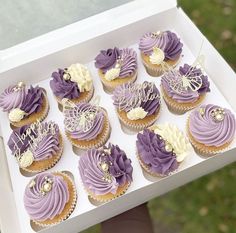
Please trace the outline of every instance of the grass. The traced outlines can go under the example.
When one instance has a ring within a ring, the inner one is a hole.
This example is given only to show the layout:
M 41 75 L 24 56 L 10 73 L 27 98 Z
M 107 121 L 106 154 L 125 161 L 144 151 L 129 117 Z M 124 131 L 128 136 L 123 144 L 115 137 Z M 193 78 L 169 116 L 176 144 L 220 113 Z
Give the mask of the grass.
M 236 227 L 236 165 L 235 163 L 220 170 L 162 196 L 154 199 L 149 202 L 150 211 L 155 229 L 156 233 L 200 233 L 204 232 L 211 233 L 236 233 Z M 224 57 L 235 70 L 236 68 L 236 15 L 235 11 L 236 7 L 236 0 L 180 0 L 179 4 Z M 99 226 L 95 226 L 83 232 L 86 233 L 99 233 Z

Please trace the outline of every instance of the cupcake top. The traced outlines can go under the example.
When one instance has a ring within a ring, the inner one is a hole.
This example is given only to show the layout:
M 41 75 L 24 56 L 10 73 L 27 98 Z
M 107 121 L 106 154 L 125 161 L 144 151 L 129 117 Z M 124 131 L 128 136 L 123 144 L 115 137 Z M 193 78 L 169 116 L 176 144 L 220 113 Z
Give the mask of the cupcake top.
M 150 61 L 152 64 L 156 64 L 158 65 L 167 60 L 174 60 L 178 59 L 182 51 L 183 44 L 180 41 L 176 34 L 170 31 L 160 31 L 156 32 L 149 32 L 143 35 L 140 40 L 139 44 L 139 48 L 142 53 L 150 57 Z
M 117 145 L 110 144 L 108 147 L 104 147 L 99 149 L 91 149 L 87 151 L 84 155 L 80 157 L 79 164 L 79 170 L 82 181 L 86 189 L 96 195 L 104 195 L 109 193 L 116 194 L 117 190 L 119 186 L 123 186 L 132 182 L 132 174 L 133 170 L 130 159 L 128 159 L 124 151 L 120 149 Z
M 24 197 L 24 205 L 27 212 L 32 220 L 41 221 L 52 219 L 58 215 L 62 212 L 66 204 L 69 200 L 69 192 L 67 183 L 64 181 L 63 177 L 52 173 L 41 173 L 36 176 L 27 186 L 25 190 Z
M 77 63 L 73 64 L 67 68 L 63 69 L 58 69 L 58 72 L 53 72 L 52 74 L 52 78 L 53 78 L 50 82 L 50 86 L 55 96 L 61 99 L 65 98 L 72 99 L 78 98 L 80 95 L 80 93 L 92 90 L 92 77 L 87 67 L 81 64 Z
M 0 106 L 3 110 L 4 111 L 9 113 L 9 120 L 12 122 L 19 122 L 24 118 L 32 114 L 32 113 L 36 113 L 40 111 L 42 108 L 44 96 L 44 92 L 43 89 L 37 86 L 36 87 L 30 86 L 30 88 L 26 89 L 24 82 L 20 82 L 16 85 L 8 86 L 0 96 Z
M 8 145 L 12 153 L 16 158 L 18 162 L 20 167 L 24 168 L 28 167 L 35 161 L 40 161 L 48 159 L 57 154 L 60 147 L 59 138 L 59 134 L 60 134 L 58 125 L 53 122 L 46 122 L 42 123 L 38 121 L 38 122 L 15 129 L 10 136 L 8 141 Z
M 145 117 L 154 114 L 159 110 L 160 106 L 160 95 L 159 91 L 155 85 L 154 83 L 149 82 L 145 81 L 145 82 L 141 84 L 129 83 L 124 84 L 117 87 L 115 89 L 113 92 L 113 103 L 119 111 L 124 111 L 127 113 L 127 117 L 131 120 L 143 119 Z
M 206 104 L 208 105 L 203 105 L 191 112 L 189 119 L 189 130 L 194 139 L 199 142 L 207 146 L 212 146 L 219 147 L 225 144 L 225 143 L 229 143 L 234 139 L 236 127 L 236 122 L 235 117 L 231 111 L 225 108 L 216 105 L 210 104 Z
M 114 49 L 102 50 L 100 52 L 96 57 L 95 60 L 95 67 L 101 70 L 104 75 L 105 73 L 104 77 L 106 80 L 111 81 L 117 78 L 123 78 L 128 77 L 134 75 L 137 69 L 137 55 L 135 51 L 133 49 L 129 48 L 119 49 L 116 46 Z
M 188 154 L 190 149 L 190 145 L 186 138 L 183 134 L 175 125 L 168 124 L 159 125 L 153 126 L 149 129 L 146 129 L 142 132 L 138 133 L 136 142 L 137 150 L 139 156 L 142 162 L 147 166 L 151 173 L 155 173 L 163 176 L 168 175 L 173 172 L 178 168 L 178 163 L 182 162 Z
M 80 140 L 84 140 L 88 141 L 91 140 L 95 138 L 102 132 L 105 120 L 105 114 L 104 110 L 100 107 L 96 105 L 94 105 L 90 103 L 81 103 L 75 104 L 71 102 L 67 99 L 63 99 L 63 109 L 65 130 L 69 133 L 72 138 Z
M 184 66 L 180 67 L 179 70 L 171 70 L 164 74 L 161 80 L 161 83 L 162 87 L 168 96 L 172 98 L 174 100 L 180 103 L 189 103 L 194 102 L 198 100 L 200 95 L 203 95 L 210 91 L 210 84 L 206 75 L 204 75 L 201 69 L 196 67 L 197 66 L 191 66 L 187 64 L 184 64 Z

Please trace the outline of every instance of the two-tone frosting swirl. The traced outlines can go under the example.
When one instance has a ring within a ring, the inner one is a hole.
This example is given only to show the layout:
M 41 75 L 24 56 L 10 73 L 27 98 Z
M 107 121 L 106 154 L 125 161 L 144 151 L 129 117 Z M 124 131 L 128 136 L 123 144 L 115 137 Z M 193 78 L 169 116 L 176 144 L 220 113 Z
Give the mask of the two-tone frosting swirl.
M 235 117 L 231 111 L 225 108 L 222 108 L 216 105 L 210 104 L 206 104 L 208 105 L 203 105 L 191 112 L 189 120 L 189 130 L 194 139 L 199 142 L 207 146 L 212 146 L 219 147 L 223 145 L 232 141 L 234 137 L 236 128 L 236 124 Z M 220 113 L 217 109 L 221 109 Z
M 109 193 L 116 194 L 118 187 L 126 184 L 132 182 L 132 173 L 133 169 L 131 164 L 131 160 L 127 158 L 125 152 L 121 150 L 118 146 L 111 145 L 107 148 L 100 149 L 90 149 L 82 156 L 80 158 L 78 167 L 83 184 L 88 191 L 93 193 L 96 195 L 104 195 Z
M 53 173 L 43 173 L 36 176 L 27 186 L 25 190 L 24 197 L 24 205 L 27 212 L 32 220 L 41 221 L 52 219 L 58 215 L 62 212 L 66 204 L 69 200 L 69 192 L 67 183 L 64 180 L 62 176 L 51 174 Z M 46 185 L 46 180 L 50 181 L 49 185 Z
M 139 48 L 141 52 L 148 56 L 152 55 L 154 47 L 161 49 L 164 52 L 165 56 L 165 60 L 175 60 L 179 57 L 182 52 L 182 49 L 183 45 L 180 41 L 180 40 L 175 33 L 169 31 L 165 31 L 163 32 L 159 32 L 155 33 L 149 32 L 143 35 L 140 40 L 139 44 Z

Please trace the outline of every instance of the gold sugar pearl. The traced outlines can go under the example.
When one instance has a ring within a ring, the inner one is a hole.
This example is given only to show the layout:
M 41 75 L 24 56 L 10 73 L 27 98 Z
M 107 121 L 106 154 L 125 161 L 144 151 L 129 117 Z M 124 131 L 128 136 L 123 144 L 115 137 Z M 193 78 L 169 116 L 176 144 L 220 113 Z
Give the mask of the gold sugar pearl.
M 201 116 L 204 116 L 205 112 L 205 109 L 203 108 L 199 108 L 199 112 Z
M 109 167 L 107 163 L 103 162 L 102 164 L 101 162 L 101 169 L 105 172 L 107 172 L 109 169 Z
M 170 152 L 174 149 L 173 148 L 171 144 L 167 142 L 165 146 L 165 150 L 168 152 Z

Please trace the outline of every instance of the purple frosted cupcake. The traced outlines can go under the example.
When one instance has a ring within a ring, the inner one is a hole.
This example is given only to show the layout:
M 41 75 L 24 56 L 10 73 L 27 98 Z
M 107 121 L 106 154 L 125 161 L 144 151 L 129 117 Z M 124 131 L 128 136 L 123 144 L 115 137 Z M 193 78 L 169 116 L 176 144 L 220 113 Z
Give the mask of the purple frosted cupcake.
M 77 197 L 75 186 L 73 181 L 69 176 L 62 172 L 55 172 L 51 173 L 45 173 L 39 174 L 29 182 L 29 183 L 26 187 L 24 195 L 24 205 L 26 210 L 32 221 L 41 226 L 45 227 L 57 224 L 61 222 L 69 217 L 73 211 L 76 205 Z
M 116 107 L 118 116 L 122 124 L 126 127 L 132 130 L 137 131 L 141 130 L 151 125 L 156 121 L 159 116 L 160 108 L 160 94 L 157 88 L 153 82 L 145 82 L 141 84 L 133 83 L 129 83 L 118 86 L 114 91 L 112 97 L 114 106 Z
M 90 103 L 81 103 L 75 104 L 67 99 L 63 99 L 63 106 L 64 122 L 66 134 L 71 143 L 76 147 L 82 149 L 97 148 L 105 144 L 109 138 L 111 132 L 108 116 L 106 110 L 94 104 Z
M 87 151 L 84 155 L 80 157 L 79 162 L 79 170 L 82 181 L 85 188 L 90 196 L 94 199 L 101 202 L 106 202 L 115 198 L 125 193 L 132 181 L 132 174 L 133 170 L 130 159 L 128 159 L 124 151 L 122 150 L 116 145 L 109 144 L 109 146 L 98 149 L 91 149 Z
M 137 76 L 137 55 L 135 51 L 133 49 L 129 48 L 119 49 L 115 47 L 114 49 L 103 50 L 96 56 L 95 61 L 95 66 L 98 70 L 98 72 L 104 87 L 107 91 L 111 92 L 119 85 L 129 82 L 133 82 L 136 80 Z
M 204 75 L 201 69 L 195 66 L 191 66 L 185 63 L 184 66 L 180 67 L 179 70 L 173 70 L 168 72 L 164 74 L 161 80 L 161 88 L 164 99 L 170 111 L 180 114 L 182 114 L 198 106 L 205 98 L 207 92 L 210 92 L 210 84 L 206 75 Z
M 27 90 L 23 82 L 19 82 L 17 85 L 13 85 L 8 87 L 0 96 L 0 106 L 3 110 L 3 111 L 8 113 L 9 121 L 13 127 L 19 127 L 30 124 L 38 120 L 42 121 L 47 115 L 49 110 L 49 106 L 47 98 L 46 91 L 42 88 L 37 86 L 35 87 L 31 86 Z
M 59 104 L 62 104 L 62 98 L 66 98 L 70 100 L 75 103 L 83 102 L 87 102 L 92 98 L 94 90 L 91 73 L 89 71 L 87 67 L 81 64 L 77 63 L 78 64 L 73 64 L 67 68 L 63 69 L 58 69 L 58 71 L 52 73 L 52 78 L 53 78 L 50 82 L 50 86 Z
M 187 129 L 189 138 L 196 151 L 203 155 L 213 155 L 222 152 L 227 149 L 235 138 L 236 124 L 235 116 L 229 109 L 223 108 L 219 106 L 211 104 L 206 104 L 208 105 L 203 105 L 191 112 L 187 125 Z
M 138 133 L 137 138 L 136 144 L 137 148 L 137 153 L 140 164 L 145 171 L 150 174 L 154 176 L 167 176 L 174 172 L 178 169 L 179 165 L 185 158 L 188 154 L 190 150 L 190 145 L 187 139 L 183 134 L 176 126 L 169 124 L 164 124 L 162 125 L 155 125 L 147 129 L 142 132 Z
M 63 144 L 62 137 L 60 133 L 58 125 L 53 122 L 47 122 L 41 123 L 39 121 L 30 125 L 15 129 L 10 136 L 8 141 L 8 145 L 12 153 L 16 159 L 19 165 L 19 167 L 25 171 L 32 173 L 36 173 L 44 171 L 54 166 L 58 162 L 61 157 L 63 150 Z
M 168 66 L 173 67 L 175 66 L 180 58 L 182 51 L 183 44 L 180 41 L 176 34 L 170 31 L 160 31 L 156 32 L 149 32 L 143 35 L 140 40 L 139 44 L 139 48 L 141 53 L 141 57 L 144 65 L 148 74 L 155 77 L 162 75 L 165 70 Z

